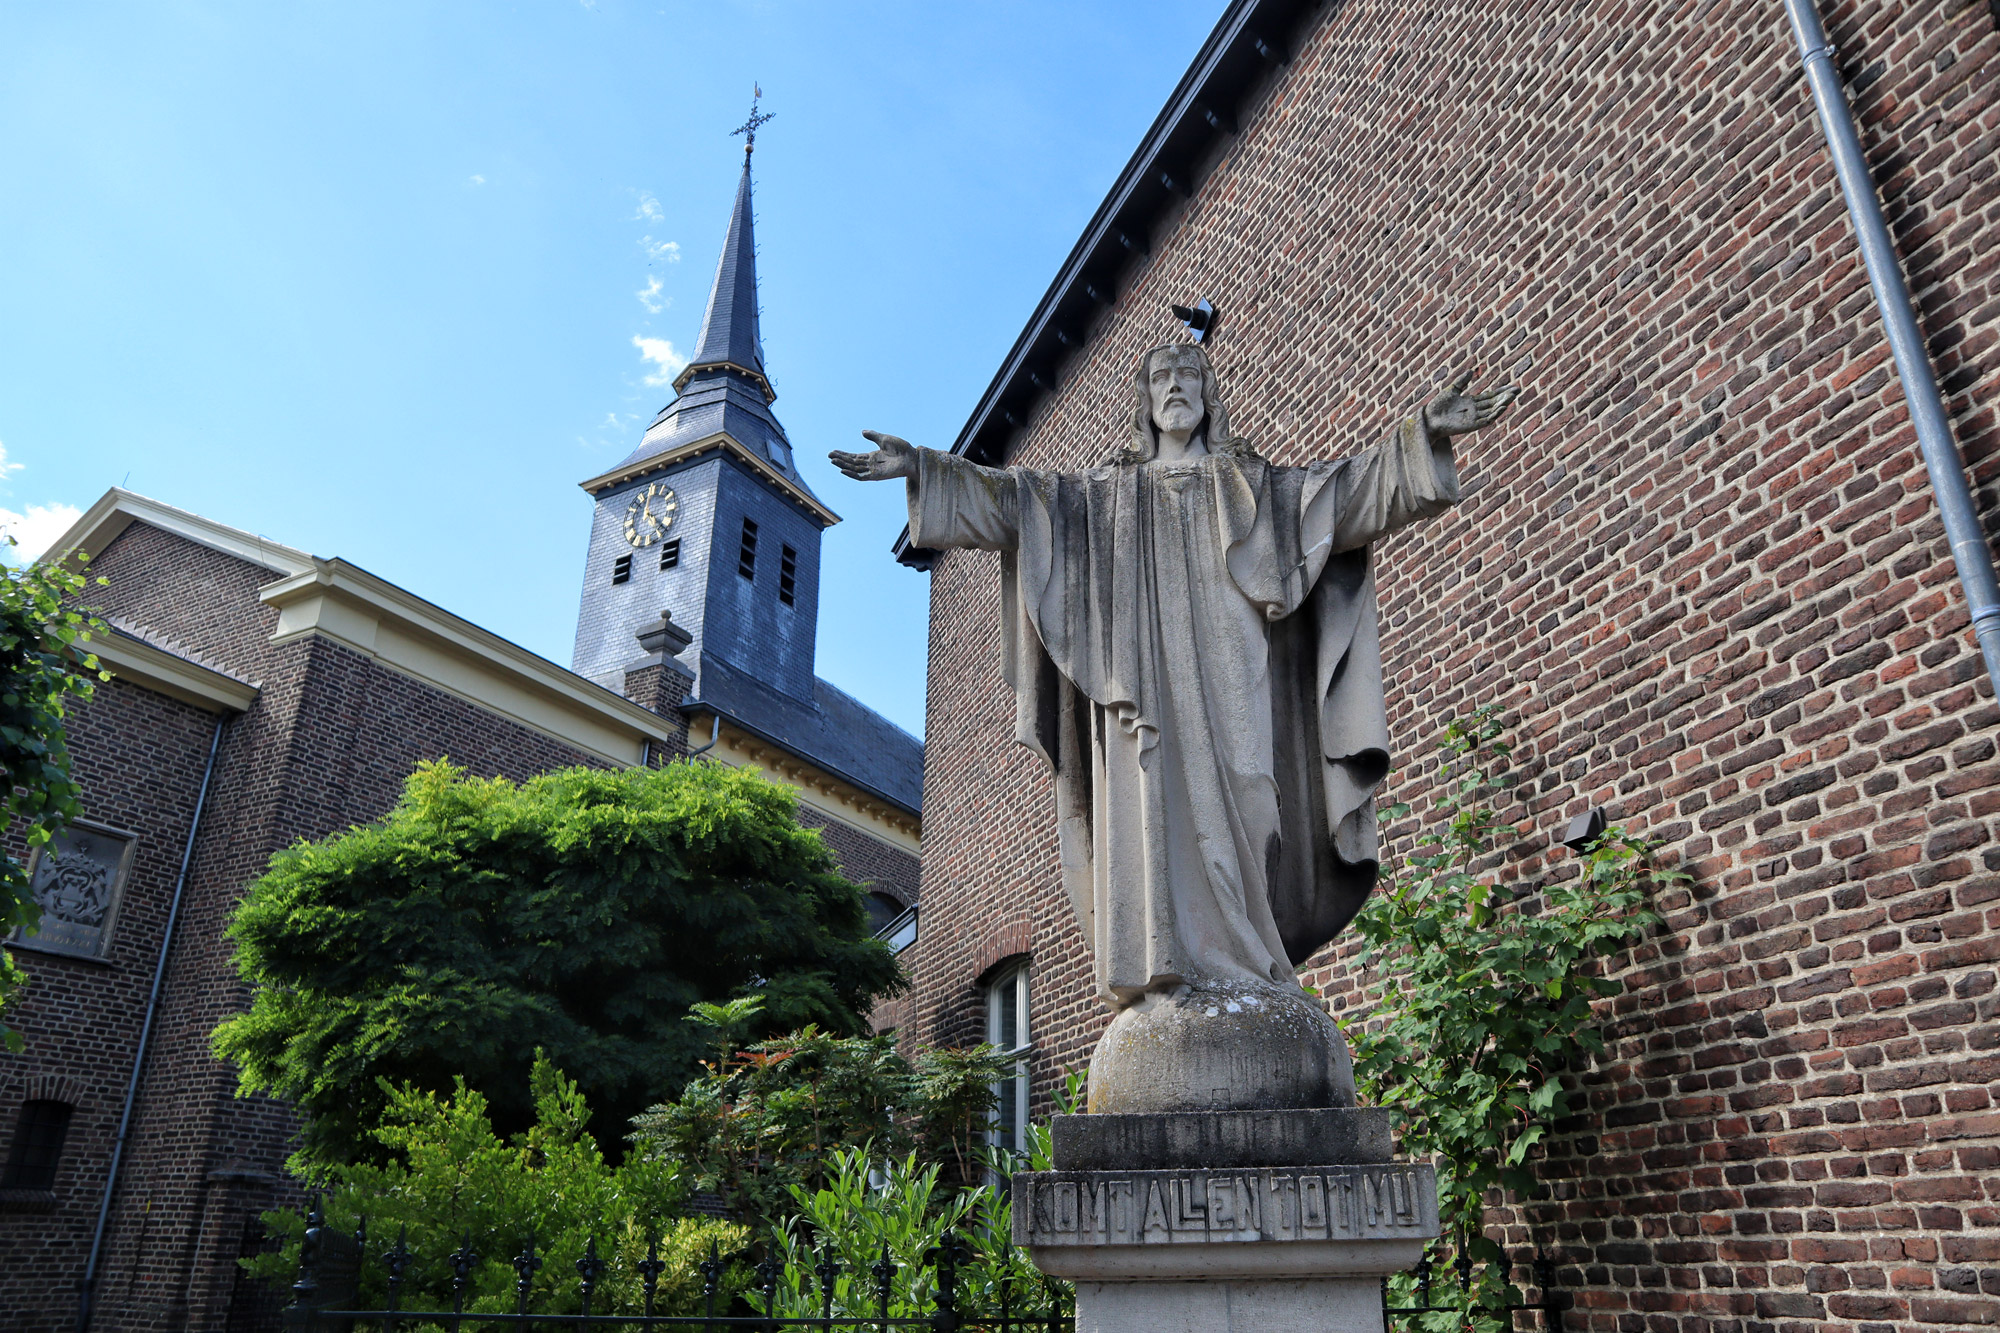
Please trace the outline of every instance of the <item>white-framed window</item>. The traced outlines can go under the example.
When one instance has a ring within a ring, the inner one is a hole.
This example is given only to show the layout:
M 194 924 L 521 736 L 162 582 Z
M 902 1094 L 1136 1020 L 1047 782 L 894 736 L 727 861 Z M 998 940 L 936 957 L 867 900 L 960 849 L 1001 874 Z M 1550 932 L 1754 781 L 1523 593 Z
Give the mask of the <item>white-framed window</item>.
M 1029 1086 L 1027 1058 L 1031 1050 L 1029 1007 L 1029 967 L 1025 959 L 998 972 L 987 984 L 987 1041 L 998 1049 L 1016 1056 L 1012 1073 L 994 1084 L 997 1106 L 987 1140 L 996 1149 L 1021 1153 L 1027 1149 Z

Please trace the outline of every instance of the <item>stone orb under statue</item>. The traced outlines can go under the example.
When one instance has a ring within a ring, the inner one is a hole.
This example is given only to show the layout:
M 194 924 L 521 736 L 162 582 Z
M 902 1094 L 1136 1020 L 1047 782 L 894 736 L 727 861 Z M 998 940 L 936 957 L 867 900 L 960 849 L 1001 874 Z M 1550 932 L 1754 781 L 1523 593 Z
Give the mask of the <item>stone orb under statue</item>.
M 1356 1102 L 1351 1058 L 1339 1028 L 1317 1002 L 1300 988 L 1240 982 L 1201 981 L 1169 991 L 1153 992 L 1118 1013 L 1094 1049 L 1089 1068 L 1087 1106 L 1093 1115 L 1352 1107 Z

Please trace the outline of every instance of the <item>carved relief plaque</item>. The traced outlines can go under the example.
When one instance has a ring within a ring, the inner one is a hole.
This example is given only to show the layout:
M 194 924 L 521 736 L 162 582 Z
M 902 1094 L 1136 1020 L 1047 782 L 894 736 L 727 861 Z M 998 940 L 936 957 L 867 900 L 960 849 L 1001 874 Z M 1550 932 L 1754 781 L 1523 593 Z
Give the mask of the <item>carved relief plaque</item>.
M 130 833 L 79 821 L 30 854 L 28 869 L 33 893 L 43 912 L 39 926 L 34 932 L 15 931 L 15 941 L 31 948 L 98 959 L 106 956 L 138 840 Z

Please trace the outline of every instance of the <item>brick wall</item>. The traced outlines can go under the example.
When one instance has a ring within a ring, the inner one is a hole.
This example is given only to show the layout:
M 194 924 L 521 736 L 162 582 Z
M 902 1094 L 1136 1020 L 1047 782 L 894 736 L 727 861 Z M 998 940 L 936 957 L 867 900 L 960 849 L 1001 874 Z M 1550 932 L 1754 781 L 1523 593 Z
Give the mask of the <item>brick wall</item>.
M 1667 926 L 1617 966 L 1631 990 L 1606 1013 L 1612 1053 L 1585 1077 L 1595 1114 L 1551 1146 L 1552 1196 L 1491 1215 L 1509 1244 L 1555 1249 L 1577 1329 L 1864 1329 L 1984 1326 L 2000 1317 L 2000 1128 L 1994 962 L 2000 958 L 1995 710 L 1781 6 L 1760 0 L 1679 3 L 1358 1 L 1319 8 L 1152 241 L 1014 441 L 1009 461 L 1048 466 L 1094 462 L 1115 442 L 1135 355 L 1179 332 L 1165 306 L 1206 295 L 1222 312 L 1212 345 L 1237 427 L 1283 464 L 1371 445 L 1461 366 L 1526 386 L 1508 421 L 1461 451 L 1468 495 L 1456 512 L 1377 549 L 1397 796 L 1426 805 L 1430 735 L 1445 718 L 1491 701 L 1507 708 L 1527 783 L 1520 817 L 1539 831 L 1503 869 L 1514 884 L 1573 873 L 1544 842 L 1589 805 L 1663 842 L 1695 882 L 1660 902 Z M 1032 942 L 1037 1085 L 1084 1059 L 1107 1017 L 1091 998 L 1087 961 L 1057 882 L 1049 787 L 1029 755 L 1010 744 L 1013 704 L 998 676 L 997 558 L 953 552 L 933 572 L 924 901 L 911 1036 L 954 1043 L 978 1036 L 977 970 L 991 939 L 1027 926 Z M 2000 451 L 2000 32 L 1986 3 L 1868 3 L 1829 6 L 1830 26 L 1989 527 Z M 1311 975 L 1345 1006 L 1355 978 L 1331 955 Z
M 838 860 L 845 876 L 869 889 L 883 892 L 907 906 L 916 902 L 919 878 L 919 863 L 916 857 L 800 802 L 797 808 L 798 821 L 802 826 L 818 829 L 822 839 Z
M 88 1250 L 177 873 L 215 721 L 212 715 L 129 684 L 102 685 L 94 703 L 71 714 L 70 745 L 90 819 L 140 835 L 106 958 L 94 961 L 17 948 L 14 953 L 31 982 L 7 1018 L 25 1039 L 22 1053 L 0 1056 L 0 1130 L 10 1135 L 24 1100 L 48 1095 L 74 1108 L 51 1199 L 0 1199 L 0 1324 L 13 1329 L 68 1328 L 75 1317 L 75 1284 Z

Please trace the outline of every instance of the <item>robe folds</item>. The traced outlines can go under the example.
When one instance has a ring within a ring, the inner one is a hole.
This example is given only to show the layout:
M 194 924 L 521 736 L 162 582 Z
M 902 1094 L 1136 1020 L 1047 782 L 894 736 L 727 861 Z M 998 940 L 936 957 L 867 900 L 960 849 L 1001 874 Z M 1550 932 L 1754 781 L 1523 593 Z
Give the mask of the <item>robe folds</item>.
M 1100 993 L 1114 1008 L 1196 981 L 1293 985 L 1295 967 L 1333 938 L 1360 909 L 1378 874 L 1375 795 L 1390 766 L 1370 542 L 1455 503 L 1459 484 L 1447 440 L 1409 419 L 1384 443 L 1348 459 L 1285 468 L 1237 453 L 1109 465 L 1076 472 L 987 467 L 925 449 L 909 482 L 910 541 L 915 547 L 993 549 L 1002 553 L 1003 667 L 1017 698 L 1016 738 L 1045 758 L 1053 771 L 1063 881 L 1093 954 Z

